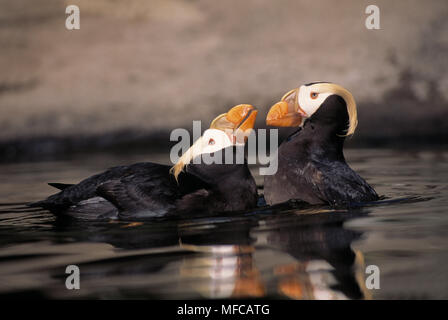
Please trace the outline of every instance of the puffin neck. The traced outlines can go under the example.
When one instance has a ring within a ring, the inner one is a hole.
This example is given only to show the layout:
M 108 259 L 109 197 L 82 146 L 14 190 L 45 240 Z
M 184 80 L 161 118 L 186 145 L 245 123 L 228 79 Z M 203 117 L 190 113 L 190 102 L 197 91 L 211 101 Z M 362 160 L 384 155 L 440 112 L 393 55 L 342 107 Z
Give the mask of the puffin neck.
M 343 151 L 343 147 L 345 139 L 345 131 L 348 125 L 348 114 L 345 102 L 341 97 L 334 95 L 328 97 L 317 111 L 308 119 L 305 122 L 302 129 L 297 131 L 287 139 L 287 143 L 292 145 L 285 153 L 287 157 L 288 153 L 297 154 L 302 154 L 305 152 L 312 157 L 323 157 L 335 160 L 344 160 Z
M 208 177 L 209 179 L 206 178 L 206 182 L 214 192 L 227 202 L 230 203 L 235 199 L 235 195 L 244 193 L 252 187 L 254 193 L 256 193 L 256 186 L 254 182 L 249 169 L 246 161 L 242 164 L 227 164 L 215 165 L 215 167 L 225 168 L 226 172 L 222 172 L 218 175 L 213 177 Z M 203 179 L 204 177 L 200 177 Z
M 328 123 L 321 123 L 310 118 L 305 124 L 301 134 L 303 140 L 307 143 L 312 155 L 313 153 L 324 155 L 329 158 L 335 159 L 335 160 L 344 158 L 343 153 L 343 149 L 345 138 L 342 131 L 337 127 L 339 126 L 328 125 Z
M 246 158 L 243 153 L 242 158 L 238 158 L 242 155 L 237 153 L 240 152 L 244 152 L 244 147 L 238 146 L 232 146 L 222 150 L 220 153 L 221 158 L 219 163 L 208 164 L 203 160 L 198 164 L 189 164 L 187 168 L 187 172 L 195 176 L 210 185 L 210 188 L 214 189 L 217 191 L 225 193 L 239 186 L 244 179 L 251 177 Z M 226 159 L 226 152 L 232 152 L 228 153 L 233 157 L 230 159 Z M 226 165 L 226 160 L 230 161 L 230 163 Z

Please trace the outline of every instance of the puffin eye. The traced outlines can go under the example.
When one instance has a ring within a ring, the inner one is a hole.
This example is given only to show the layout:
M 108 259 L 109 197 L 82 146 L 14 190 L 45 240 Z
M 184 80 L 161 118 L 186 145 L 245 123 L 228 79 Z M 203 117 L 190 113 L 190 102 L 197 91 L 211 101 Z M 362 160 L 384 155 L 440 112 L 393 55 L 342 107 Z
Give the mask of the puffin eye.
M 310 96 L 312 99 L 316 99 L 318 97 L 318 93 L 316 92 L 311 92 Z
M 210 145 L 214 145 L 215 144 L 215 140 L 211 138 L 208 143 Z

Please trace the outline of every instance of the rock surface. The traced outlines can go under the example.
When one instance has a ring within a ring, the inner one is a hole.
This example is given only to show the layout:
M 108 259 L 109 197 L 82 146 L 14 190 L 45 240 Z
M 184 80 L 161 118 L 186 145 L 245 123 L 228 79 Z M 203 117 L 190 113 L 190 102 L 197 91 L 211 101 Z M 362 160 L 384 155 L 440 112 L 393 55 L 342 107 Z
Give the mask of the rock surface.
M 102 0 L 40 0 L 38 5 L 26 0 L 3 0 L 0 5 L 0 111 L 0 153 L 17 155 L 30 149 L 26 141 L 59 141 L 63 144 L 72 143 L 73 149 L 81 139 L 106 139 L 111 146 L 116 141 L 138 141 L 139 137 L 157 137 L 178 127 L 191 128 L 193 119 L 209 122 L 215 115 L 238 103 L 251 103 L 260 109 L 258 125 L 263 126 L 263 118 L 271 104 L 290 89 L 307 82 L 321 80 L 336 82 L 348 88 L 358 101 L 360 124 L 352 143 L 380 143 L 406 140 L 419 142 L 438 141 L 447 142 L 448 122 L 444 120 L 448 111 L 448 1 L 444 0 L 374 1 L 381 11 L 381 30 L 366 30 L 365 25 L 367 3 L 356 0 L 333 1 L 263 0 L 194 1 L 180 0 L 124 1 Z M 81 12 L 81 30 L 68 31 L 65 27 L 65 7 L 70 4 L 78 5 Z

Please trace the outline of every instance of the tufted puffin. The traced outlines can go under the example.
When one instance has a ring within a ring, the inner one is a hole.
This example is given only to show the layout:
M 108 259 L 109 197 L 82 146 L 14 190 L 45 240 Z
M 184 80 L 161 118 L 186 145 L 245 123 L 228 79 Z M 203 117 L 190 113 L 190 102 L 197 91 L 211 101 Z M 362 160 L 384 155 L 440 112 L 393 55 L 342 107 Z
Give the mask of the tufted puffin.
M 148 162 L 124 166 L 114 167 L 86 179 L 75 185 L 59 184 L 49 184 L 62 190 L 44 200 L 29 204 L 30 206 L 45 208 L 58 215 L 64 215 L 86 220 L 95 219 L 134 219 L 159 217 L 177 214 L 184 214 L 206 212 L 219 212 L 248 209 L 256 206 L 258 200 L 256 185 L 245 160 L 237 162 L 235 158 L 244 146 L 248 132 L 253 128 L 257 113 L 252 105 L 238 105 L 213 120 L 210 127 L 179 159 L 173 167 L 166 165 Z M 230 164 L 224 156 L 229 152 L 234 158 Z M 205 161 L 204 156 L 215 156 L 215 162 Z
M 264 179 L 264 196 L 267 203 L 273 204 L 287 201 L 291 199 L 299 200 L 312 204 L 329 204 L 333 206 L 349 206 L 354 203 L 378 200 L 378 196 L 374 189 L 346 163 L 343 152 L 343 146 L 346 137 L 353 134 L 357 126 L 357 110 L 355 101 L 351 93 L 340 85 L 326 82 L 313 82 L 292 90 L 285 94 L 281 101 L 272 106 L 266 118 L 266 124 L 270 126 L 289 127 L 298 127 L 298 130 L 291 134 L 278 148 L 278 171 L 273 175 L 266 175 Z

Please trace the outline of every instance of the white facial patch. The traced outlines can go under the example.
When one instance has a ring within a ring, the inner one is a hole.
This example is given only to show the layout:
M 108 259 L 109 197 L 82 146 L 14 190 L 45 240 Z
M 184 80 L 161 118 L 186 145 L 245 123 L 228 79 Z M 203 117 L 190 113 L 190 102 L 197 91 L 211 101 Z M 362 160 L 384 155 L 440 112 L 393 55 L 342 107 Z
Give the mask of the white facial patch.
M 303 85 L 300 87 L 298 101 L 300 108 L 306 113 L 308 118 L 312 116 L 322 104 L 332 93 L 326 92 L 322 92 L 324 93 L 319 92 L 319 84 L 307 86 Z
M 177 160 L 175 165 L 170 169 L 177 181 L 177 176 L 181 173 L 185 165 L 189 164 L 193 161 L 194 164 L 197 164 L 201 162 L 201 157 L 198 156 L 203 155 L 203 157 L 209 156 L 209 158 L 212 158 L 211 154 L 213 154 L 218 151 L 234 145 L 233 140 L 234 140 L 234 136 L 221 130 L 215 129 L 207 129 L 204 133 L 200 138 L 196 140 L 192 146 L 188 148 L 182 156 Z
M 190 147 L 186 153 L 182 156 L 184 164 L 190 163 L 191 160 L 196 158 L 202 154 L 210 154 L 234 145 L 229 135 L 225 132 L 221 130 L 215 129 L 207 129 L 201 137 Z

